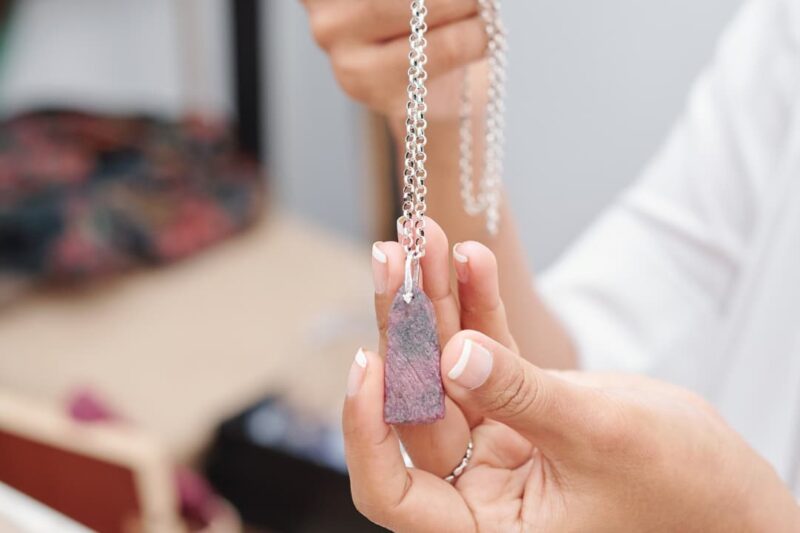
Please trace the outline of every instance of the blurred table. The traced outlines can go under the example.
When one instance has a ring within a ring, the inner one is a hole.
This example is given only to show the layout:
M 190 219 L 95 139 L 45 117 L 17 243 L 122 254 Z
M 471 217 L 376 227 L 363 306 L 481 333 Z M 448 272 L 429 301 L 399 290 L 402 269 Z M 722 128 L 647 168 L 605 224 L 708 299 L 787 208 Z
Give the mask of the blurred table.
M 372 296 L 369 250 L 289 216 L 271 215 L 245 234 L 185 261 L 165 268 L 136 271 L 87 290 L 37 290 L 0 310 L 0 386 L 51 402 L 62 402 L 68 393 L 84 385 L 98 392 L 115 409 L 160 437 L 177 460 L 192 460 L 219 421 L 269 392 L 285 392 L 296 403 L 337 418 L 348 368 L 359 345 L 375 346 L 375 336 L 371 310 Z

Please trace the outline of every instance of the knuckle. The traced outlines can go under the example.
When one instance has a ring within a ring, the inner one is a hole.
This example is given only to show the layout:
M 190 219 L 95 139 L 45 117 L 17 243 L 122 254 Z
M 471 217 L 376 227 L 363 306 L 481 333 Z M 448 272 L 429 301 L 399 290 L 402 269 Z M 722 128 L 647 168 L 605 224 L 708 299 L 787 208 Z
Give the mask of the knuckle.
M 605 458 L 612 457 L 623 458 L 627 464 L 638 464 L 646 462 L 654 465 L 660 463 L 662 449 L 658 442 L 652 437 L 653 433 L 646 428 L 652 428 L 652 421 L 649 416 L 649 410 L 645 407 L 620 406 L 615 408 L 616 402 L 609 402 L 607 408 L 598 411 L 591 425 L 589 444 L 594 452 Z
M 388 330 L 388 313 L 380 313 L 380 312 L 376 314 L 376 320 L 378 332 L 380 338 L 385 338 L 387 334 Z
M 376 320 L 377 322 L 377 327 L 380 335 L 386 334 L 388 330 L 388 317 L 384 314 L 378 315 Z
M 365 66 L 358 54 L 348 53 L 334 53 L 332 57 L 333 70 L 336 78 L 343 91 L 349 96 L 354 99 L 362 102 L 367 101 L 370 93 L 368 86 Z
M 535 374 L 527 372 L 517 364 L 514 370 L 507 375 L 501 383 L 499 391 L 491 401 L 489 407 L 490 412 L 511 419 L 530 414 L 539 407 L 541 399 L 539 380 Z
M 631 446 L 633 436 L 626 418 L 621 409 L 617 409 L 614 402 L 610 402 L 607 407 L 595 413 L 590 422 L 588 443 L 593 450 L 602 455 L 625 453 Z
M 309 18 L 312 35 L 315 41 L 319 47 L 325 50 L 329 50 L 334 42 L 335 30 L 335 22 L 326 9 L 316 8 L 309 8 Z
M 497 316 L 499 323 L 506 323 L 506 312 L 504 304 L 499 295 L 495 298 L 488 298 L 478 301 L 471 301 L 463 303 L 461 309 L 462 315 L 469 317 L 486 315 Z
M 442 34 L 441 40 L 437 45 L 439 55 L 438 59 L 440 66 L 447 70 L 457 65 L 464 49 L 460 33 L 455 31 L 449 31 Z
M 370 520 L 376 523 L 381 523 L 385 521 L 385 511 L 383 506 L 375 500 L 373 491 L 363 491 L 355 486 L 351 486 L 351 496 L 355 507 L 358 512 Z
M 359 426 L 355 424 L 349 424 L 345 423 L 342 428 L 342 435 L 345 442 L 356 441 L 360 435 Z
M 355 508 L 364 516 L 373 522 L 388 528 L 394 522 L 397 517 L 402 515 L 413 483 L 411 476 L 405 475 L 404 483 L 401 491 L 398 496 L 390 497 L 380 491 L 373 490 L 353 484 L 351 486 L 351 495 Z

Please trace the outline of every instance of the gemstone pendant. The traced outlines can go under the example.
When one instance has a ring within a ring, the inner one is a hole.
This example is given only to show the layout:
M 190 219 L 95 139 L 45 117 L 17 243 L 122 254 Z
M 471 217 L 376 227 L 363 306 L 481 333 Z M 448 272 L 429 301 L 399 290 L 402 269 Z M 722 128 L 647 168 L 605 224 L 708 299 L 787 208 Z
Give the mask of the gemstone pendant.
M 389 314 L 387 336 L 388 342 L 385 366 L 385 394 L 384 417 L 387 424 L 428 424 L 444 418 L 445 409 L 444 394 L 440 366 L 441 349 L 439 345 L 435 314 L 431 300 L 418 287 L 414 287 L 412 300 L 408 304 L 404 299 L 405 288 L 401 287 L 394 300 Z

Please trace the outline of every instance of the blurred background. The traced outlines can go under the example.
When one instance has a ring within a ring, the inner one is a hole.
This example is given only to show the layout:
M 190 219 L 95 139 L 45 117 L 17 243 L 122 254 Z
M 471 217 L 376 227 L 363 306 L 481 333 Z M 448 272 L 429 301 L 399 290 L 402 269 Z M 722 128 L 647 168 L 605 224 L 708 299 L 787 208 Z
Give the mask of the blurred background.
M 23 531 L 175 531 L 187 529 L 217 531 L 369 531 L 350 505 L 337 424 L 344 378 L 356 346 L 374 344 L 368 245 L 393 226 L 388 139 L 381 121 L 345 98 L 312 40 L 302 6 L 296 0 L 29 0 L 0 2 L 4 20 L 0 40 L 0 524 Z M 740 0 L 641 2 L 627 0 L 542 2 L 537 0 L 504 5 L 511 35 L 507 186 L 535 268 L 545 269 L 593 217 L 640 172 L 679 113 L 693 78 L 710 58 L 719 33 Z

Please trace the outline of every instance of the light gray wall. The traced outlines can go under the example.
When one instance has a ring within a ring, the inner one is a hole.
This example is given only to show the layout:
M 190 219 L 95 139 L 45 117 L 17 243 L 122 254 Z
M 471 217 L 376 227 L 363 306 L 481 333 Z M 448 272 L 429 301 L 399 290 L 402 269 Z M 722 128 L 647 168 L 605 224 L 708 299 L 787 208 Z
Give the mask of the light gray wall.
M 279 204 L 284 208 L 301 214 L 322 225 L 356 237 L 367 234 L 362 226 L 364 219 L 359 210 L 363 199 L 358 185 L 361 180 L 363 155 L 360 150 L 358 107 L 347 99 L 337 86 L 326 58 L 312 40 L 304 10 L 299 0 L 263 0 L 262 13 L 266 19 L 263 27 L 266 31 L 267 101 L 270 170 Z
M 511 33 L 507 182 L 529 252 L 538 268 L 548 264 L 622 187 L 636 177 L 657 148 L 680 111 L 692 80 L 712 55 L 714 43 L 741 0 L 672 0 L 668 2 L 633 0 L 518 0 L 505 3 L 505 17 Z M 357 188 L 364 158 L 360 151 L 356 109 L 338 91 L 326 61 L 311 40 L 302 8 L 297 1 L 269 1 L 270 86 L 273 169 L 279 180 L 278 196 L 284 205 L 326 225 L 355 236 L 365 235 L 358 212 L 364 200 Z
M 710 60 L 719 33 L 738 8 L 741 0 L 672 0 L 665 2 L 634 0 L 531 0 L 504 3 L 510 34 L 510 65 L 507 183 L 529 253 L 538 267 L 548 264 L 641 169 L 656 150 L 683 107 L 687 91 L 702 66 Z

